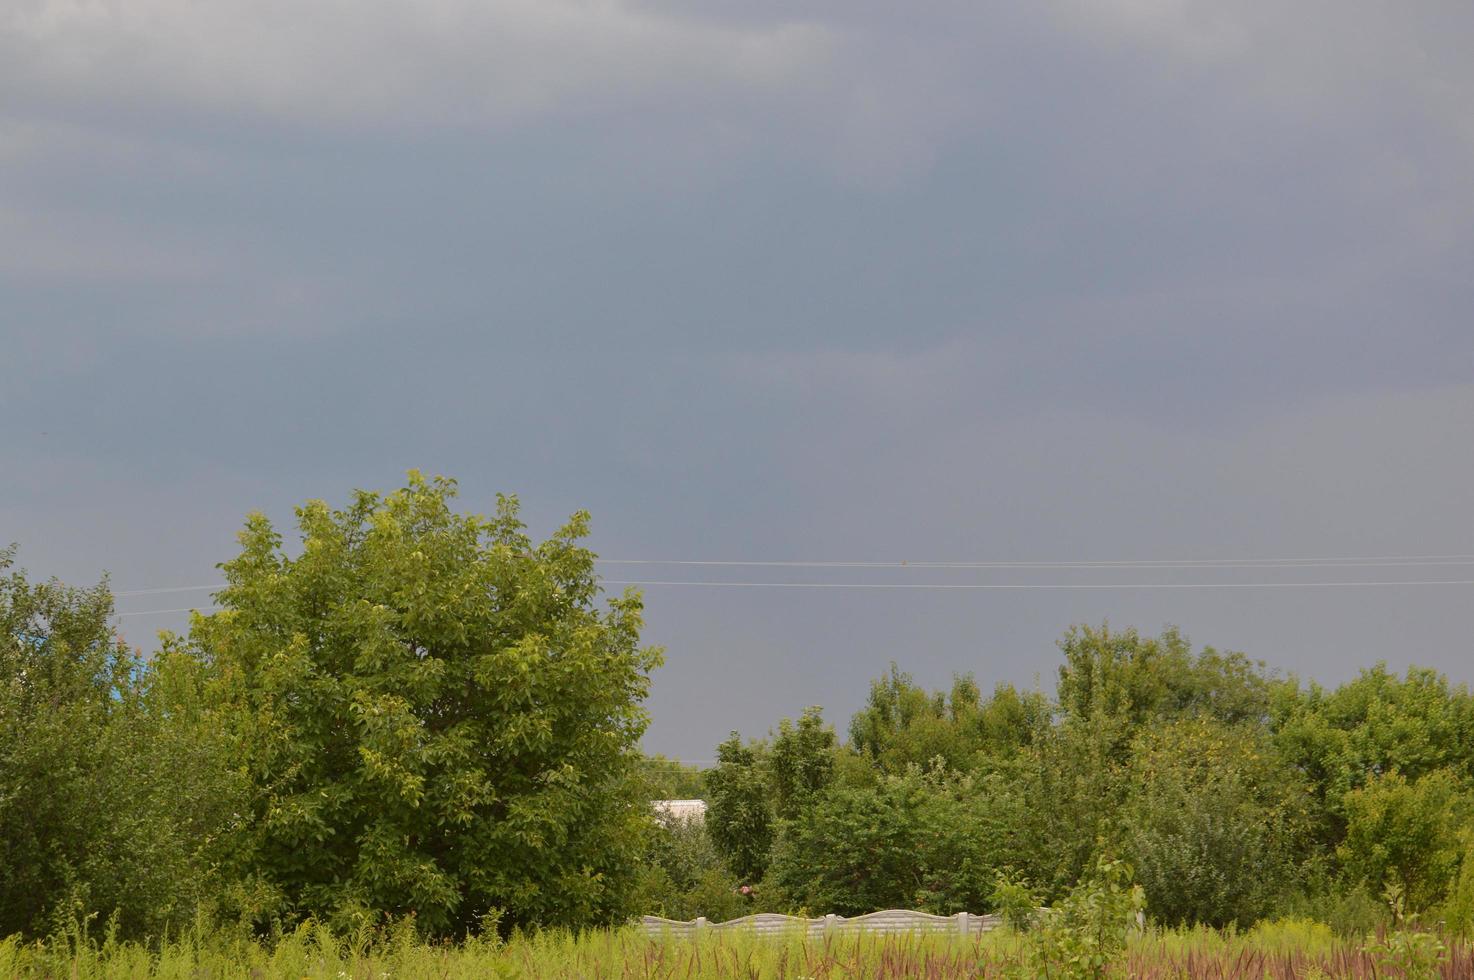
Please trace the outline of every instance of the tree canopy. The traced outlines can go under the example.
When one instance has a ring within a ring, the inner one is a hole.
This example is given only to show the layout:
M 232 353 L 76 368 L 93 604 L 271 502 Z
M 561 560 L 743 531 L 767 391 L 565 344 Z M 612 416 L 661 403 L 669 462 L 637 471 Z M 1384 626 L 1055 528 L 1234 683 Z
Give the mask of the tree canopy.
M 339 509 L 315 499 L 297 508 L 291 541 L 261 514 L 248 516 L 213 610 L 146 660 L 115 635 L 110 589 L 30 581 L 0 550 L 0 931 L 35 935 L 102 918 L 117 935 L 160 936 L 206 920 L 269 931 L 312 920 L 352 931 L 394 923 L 440 938 L 499 928 L 615 924 L 641 913 L 722 918 L 760 910 L 853 914 L 902 905 L 939 913 L 1000 909 L 1027 927 L 1039 902 L 1064 911 L 1038 928 L 1060 957 L 1084 955 L 1061 923 L 1109 920 L 1111 934 L 1140 905 L 1160 923 L 1247 926 L 1268 916 L 1312 914 L 1348 931 L 1388 924 L 1378 903 L 1474 931 L 1474 696 L 1432 670 L 1374 665 L 1332 690 L 1274 674 L 1243 654 L 1193 647 L 1184 635 L 1080 624 L 1064 632 L 1054 690 L 1030 690 L 961 673 L 930 691 L 893 662 L 839 736 L 817 705 L 751 739 L 733 731 L 707 771 L 638 750 L 648 719 L 643 705 L 662 652 L 642 644 L 640 596 L 602 594 L 582 512 L 540 543 L 529 535 L 510 496 L 488 517 L 457 511 L 455 482 L 416 474 L 389 494 L 358 491 Z M 705 824 L 656 818 L 655 799 L 704 798 Z
M 220 611 L 194 619 L 188 645 L 213 671 L 212 697 L 254 800 L 236 858 L 242 875 L 265 889 L 289 915 L 311 914 L 351 923 L 412 914 L 431 933 L 470 931 L 494 909 L 509 923 L 588 924 L 621 918 L 650 818 L 632 778 L 647 717 L 641 705 L 660 652 L 640 645 L 641 602 L 633 592 L 600 604 L 593 554 L 581 546 L 589 518 L 581 512 L 541 545 L 528 538 L 514 498 L 500 497 L 492 518 L 456 513 L 454 482 L 411 475 L 408 486 L 387 495 L 359 491 L 342 510 L 314 500 L 296 510 L 300 544 L 291 554 L 267 518 L 252 514 L 240 535 L 241 554 L 222 566 L 228 584 L 217 596 Z

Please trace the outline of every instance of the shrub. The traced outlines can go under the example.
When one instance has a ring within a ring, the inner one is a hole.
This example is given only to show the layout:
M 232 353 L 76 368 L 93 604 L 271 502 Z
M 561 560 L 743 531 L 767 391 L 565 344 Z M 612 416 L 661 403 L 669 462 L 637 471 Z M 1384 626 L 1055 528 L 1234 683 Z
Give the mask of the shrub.
M 1039 899 L 1026 880 L 1011 869 L 1007 869 L 997 874 L 992 895 L 992 905 L 1010 928 L 1018 932 L 1026 932 L 1034 926 L 1039 916 Z
M 1273 952 L 1292 953 L 1299 951 L 1322 949 L 1331 945 L 1335 937 L 1335 931 L 1327 924 L 1303 917 L 1285 917 L 1258 921 L 1248 932 L 1245 937 L 1248 943 L 1257 949 Z
M 1077 885 L 1060 905 L 1045 915 L 1042 927 L 1031 935 L 1027 960 L 1032 975 L 1071 980 L 1095 980 L 1108 976 L 1125 952 L 1128 934 L 1137 923 L 1145 899 L 1141 887 L 1133 884 L 1131 868 L 1122 861 L 1103 857 L 1098 859 L 1093 875 Z
M 1447 929 L 1456 936 L 1467 937 L 1474 936 L 1474 828 L 1465 832 L 1465 846 L 1459 873 L 1443 910 L 1443 916 Z
M 1371 778 L 1364 787 L 1348 792 L 1343 800 L 1348 822 L 1345 840 L 1337 850 L 1347 879 L 1379 893 L 1391 885 L 1399 887 L 1411 912 L 1423 912 L 1445 899 L 1458 871 L 1462 847 L 1461 829 L 1469 803 L 1455 776 L 1447 770 L 1437 770 L 1411 782 L 1395 771 Z
M 1411 980 L 1434 980 L 1442 975 L 1442 965 L 1448 960 L 1448 949 L 1440 938 L 1419 928 L 1416 915 L 1405 913 L 1403 888 L 1395 883 L 1388 886 L 1387 897 L 1395 928 L 1366 944 L 1364 950 L 1373 957 L 1384 974 Z

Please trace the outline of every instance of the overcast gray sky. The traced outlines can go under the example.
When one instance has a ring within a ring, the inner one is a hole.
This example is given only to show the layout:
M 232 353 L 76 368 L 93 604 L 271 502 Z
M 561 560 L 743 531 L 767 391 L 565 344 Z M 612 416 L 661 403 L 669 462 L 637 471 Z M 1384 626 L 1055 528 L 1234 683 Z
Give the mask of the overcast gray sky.
M 1357 0 L 1040 0 L 1034 3 L 532 0 L 9 0 L 0 10 L 0 530 L 32 572 L 90 582 L 106 569 L 120 591 L 212 582 L 248 509 L 288 522 L 293 503 L 397 484 L 410 466 L 459 477 L 468 509 L 488 509 L 495 491 L 518 492 L 538 533 L 578 507 L 593 511 L 596 549 L 609 558 L 1052 561 L 1474 554 L 1474 4 Z M 1378 660 L 1431 665 L 1473 681 L 1472 586 L 1223 590 L 975 591 L 677 588 L 648 589 L 648 638 L 669 648 L 655 683 L 650 749 L 702 760 L 731 728 L 754 734 L 816 702 L 840 725 L 893 658 L 929 685 L 969 669 L 982 681 L 1053 682 L 1057 637 L 1073 621 L 1181 627 L 1198 643 L 1240 649 L 1281 669 L 1337 681 Z M 608 567 L 610 578 L 1047 584 L 1474 579 L 1469 565 L 1363 569 L 989 570 Z M 126 636 L 145 647 L 183 614 L 128 616 Z M 120 599 L 130 614 L 209 601 L 192 593 Z

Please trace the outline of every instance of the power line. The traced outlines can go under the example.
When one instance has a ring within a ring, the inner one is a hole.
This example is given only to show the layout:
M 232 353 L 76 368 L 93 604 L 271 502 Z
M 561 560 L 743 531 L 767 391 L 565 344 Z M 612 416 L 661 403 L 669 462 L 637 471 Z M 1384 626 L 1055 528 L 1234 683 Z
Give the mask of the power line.
M 155 588 L 121 591 L 113 593 L 114 597 L 130 597 L 206 590 L 211 589 L 224 588 L 227 583 L 214 583 L 210 584 Z
M 1466 580 L 1401 580 L 1359 581 L 1163 583 L 866 583 L 662 580 L 603 580 L 604 585 L 660 587 L 693 587 L 894 590 L 921 591 L 1103 591 L 1154 590 L 1271 589 L 1469 586 L 1474 585 L 1474 579 Z M 133 611 L 116 614 L 121 618 L 126 617 L 188 612 L 200 607 L 181 607 L 170 609 Z M 209 611 L 218 607 L 205 607 L 200 611 Z
M 919 561 L 900 560 L 880 561 L 637 559 L 596 558 L 595 563 L 607 565 L 724 567 L 827 568 L 1010 569 L 1205 569 L 1327 567 L 1425 567 L 1474 565 L 1474 554 L 1458 555 L 1433 555 L 1218 559 L 1150 559 L 1039 561 Z M 224 588 L 226 583 L 205 584 L 126 590 L 113 593 L 118 598 L 177 593 Z
M 1045 590 L 1050 591 L 1184 589 L 1225 589 L 1368 587 L 1474 585 L 1474 580 L 1350 581 L 1218 583 L 1068 583 L 1051 584 L 949 583 L 852 583 L 661 580 L 604 580 L 604 584 L 613 585 L 665 587 L 670 586 L 698 586 L 721 587 L 898 590 Z
M 596 563 L 618 565 L 734 567 L 993 569 L 1025 569 L 1196 568 L 1364 567 L 1410 567 L 1474 565 L 1474 555 L 1442 555 L 1328 558 L 1134 560 L 1066 561 L 798 561 L 647 559 L 596 559 Z
M 118 613 L 114 614 L 119 618 L 138 616 L 157 615 L 195 611 L 210 612 L 219 608 L 210 605 L 209 607 L 183 607 L 170 609 L 148 610 Z

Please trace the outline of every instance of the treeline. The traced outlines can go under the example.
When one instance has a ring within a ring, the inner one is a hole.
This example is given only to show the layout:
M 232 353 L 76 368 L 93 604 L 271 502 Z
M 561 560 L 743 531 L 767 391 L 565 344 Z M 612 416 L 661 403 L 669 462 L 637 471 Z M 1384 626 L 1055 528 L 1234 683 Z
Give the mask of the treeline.
M 1196 653 L 1176 630 L 1152 638 L 1127 630 L 1081 626 L 1063 636 L 1057 683 L 1052 693 L 1000 684 L 986 695 L 971 675 L 956 677 L 948 691 L 926 691 L 898 668 L 876 681 L 842 739 L 815 708 L 780 723 L 767 739 L 743 742 L 736 733 L 717 748 L 717 765 L 703 773 L 651 761 L 652 792 L 702 796 L 710 804 L 705 824 L 663 828 L 642 881 L 644 905 L 672 917 L 725 917 L 760 910 L 855 914 L 888 907 L 915 907 L 939 913 L 1057 902 L 1103 860 L 1120 860 L 1143 886 L 1149 915 L 1165 924 L 1245 925 L 1269 916 L 1311 916 L 1348 931 L 1370 929 L 1393 915 L 1420 915 L 1467 933 L 1474 913 L 1474 696 L 1431 670 L 1415 668 L 1398 677 L 1379 664 L 1334 690 L 1271 675 L 1260 662 L 1209 648 Z
M 1149 914 L 1166 923 L 1245 924 L 1267 915 L 1306 914 L 1351 930 L 1375 923 L 1388 902 L 1467 931 L 1474 913 L 1474 699 L 1430 670 L 1395 676 L 1378 666 L 1334 691 L 1275 677 L 1241 655 L 1191 650 L 1183 637 L 1080 627 L 1066 634 L 1054 692 L 981 687 L 965 675 L 944 692 L 926 692 L 898 669 L 878 680 L 842 738 L 814 708 L 757 741 L 727 740 L 705 773 L 640 754 L 650 677 L 662 653 L 642 645 L 639 595 L 603 596 L 580 512 L 545 542 L 531 540 L 510 497 L 488 518 L 455 512 L 453 481 L 412 476 L 391 494 L 358 492 L 340 509 L 315 500 L 298 507 L 291 545 L 262 515 L 248 517 L 213 605 L 146 659 L 117 636 L 107 581 L 88 589 L 31 580 L 0 550 L 0 935 L 75 935 L 79 922 L 122 938 L 156 938 L 203 924 L 269 936 L 309 919 L 354 936 L 393 923 L 433 937 L 464 937 L 497 928 L 618 924 L 642 913 L 720 919 L 759 909 L 854 914 L 898 905 L 944 912 L 1095 906 L 1143 886 Z M 705 824 L 661 826 L 649 801 L 694 795 L 710 801 Z

